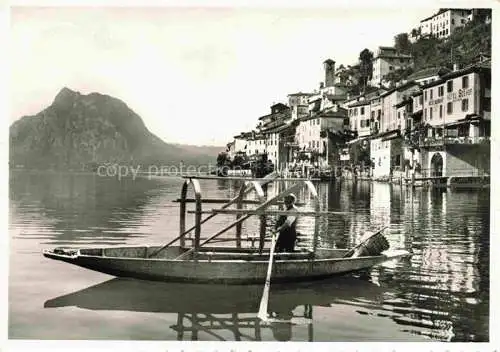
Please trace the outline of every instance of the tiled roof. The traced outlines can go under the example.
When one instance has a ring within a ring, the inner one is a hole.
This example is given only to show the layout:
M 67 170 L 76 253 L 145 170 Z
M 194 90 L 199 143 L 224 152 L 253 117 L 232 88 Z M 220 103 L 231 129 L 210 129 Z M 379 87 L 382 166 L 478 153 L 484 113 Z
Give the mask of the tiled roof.
M 483 62 L 482 63 L 474 64 L 459 70 L 450 72 L 450 73 L 444 75 L 439 79 L 422 86 L 422 89 L 429 88 L 443 83 L 452 78 L 460 77 L 460 76 L 474 72 L 487 71 L 491 70 L 491 61 Z
M 396 59 L 400 58 L 405 59 L 412 59 L 412 57 L 411 55 L 403 54 L 383 54 L 383 53 L 381 54 L 376 56 L 375 59 L 378 58 L 391 58 Z
M 364 101 L 360 101 L 352 104 L 348 106 L 350 108 L 362 106 L 369 105 L 370 103 L 370 101 L 368 100 L 362 100 Z
M 310 93 L 296 92 L 298 93 L 293 93 L 287 95 L 289 96 L 312 96 L 316 94 L 314 93 Z
M 391 94 L 396 91 L 400 91 L 405 89 L 414 85 L 418 85 L 417 83 L 413 81 L 410 81 L 398 87 L 393 88 L 382 94 L 381 93 L 381 97 L 384 97 Z
M 327 99 L 328 99 L 332 101 L 339 101 L 346 100 L 346 95 L 336 95 L 328 94 L 326 95 Z
M 286 115 L 290 114 L 290 108 L 288 107 L 285 108 L 287 109 L 284 109 L 278 112 L 265 115 L 258 118 L 258 120 L 262 120 L 268 117 L 274 117 L 275 120 L 281 118 L 285 118 L 286 116 Z
M 395 129 L 393 130 L 388 131 L 384 132 L 381 132 L 376 135 L 371 136 L 371 139 L 377 139 L 381 138 L 383 141 L 392 139 L 397 137 L 400 136 L 400 131 L 399 129 Z
M 414 73 L 407 78 L 410 80 L 416 80 L 428 77 L 436 76 L 436 75 L 440 76 L 450 72 L 451 71 L 447 68 L 443 67 L 433 67 L 429 68 L 426 68 L 418 71 Z
M 444 12 L 451 11 L 470 11 L 469 9 L 461 8 L 442 8 L 436 13 L 420 21 L 421 23 L 431 19 L 439 15 Z
M 410 104 L 412 104 L 412 99 L 406 99 L 394 105 L 397 108 Z

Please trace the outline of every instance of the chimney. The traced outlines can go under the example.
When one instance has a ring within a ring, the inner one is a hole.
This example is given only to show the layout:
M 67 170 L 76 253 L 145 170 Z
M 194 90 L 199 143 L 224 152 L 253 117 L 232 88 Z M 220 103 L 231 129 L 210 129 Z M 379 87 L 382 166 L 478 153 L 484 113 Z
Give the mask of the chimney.
M 454 63 L 453 66 L 453 72 L 460 70 L 459 69 L 459 64 L 458 63 Z
M 320 82 L 320 86 L 319 84 L 320 90 L 324 88 L 324 82 Z

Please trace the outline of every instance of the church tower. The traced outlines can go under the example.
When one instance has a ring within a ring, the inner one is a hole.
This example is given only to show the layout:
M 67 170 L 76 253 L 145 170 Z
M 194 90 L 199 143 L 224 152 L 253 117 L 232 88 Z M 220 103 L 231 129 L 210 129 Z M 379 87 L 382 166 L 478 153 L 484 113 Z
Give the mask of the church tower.
M 328 59 L 324 61 L 325 79 L 324 85 L 326 87 L 324 88 L 331 87 L 335 84 L 335 61 L 331 60 L 332 59 Z

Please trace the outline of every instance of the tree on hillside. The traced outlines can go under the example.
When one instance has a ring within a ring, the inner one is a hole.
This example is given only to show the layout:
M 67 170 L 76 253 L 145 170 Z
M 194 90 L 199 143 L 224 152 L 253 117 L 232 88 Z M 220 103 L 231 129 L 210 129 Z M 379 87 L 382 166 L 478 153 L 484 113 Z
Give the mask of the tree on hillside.
M 373 52 L 366 48 L 360 52 L 359 57 L 359 62 L 360 80 L 360 84 L 365 90 L 368 80 L 371 79 L 373 70 L 373 62 L 372 62 L 374 57 Z
M 411 33 L 411 37 L 416 38 L 420 37 L 421 35 L 421 29 L 419 28 L 415 28 L 413 29 L 412 29 Z
M 391 87 L 395 87 L 396 83 L 402 80 L 406 80 L 413 72 L 413 68 L 409 67 L 405 68 L 402 68 L 391 71 L 383 77 L 385 81 L 389 82 L 390 86 Z
M 394 43 L 395 49 L 399 52 L 407 54 L 411 53 L 411 46 L 412 46 L 407 33 L 400 33 L 394 37 Z

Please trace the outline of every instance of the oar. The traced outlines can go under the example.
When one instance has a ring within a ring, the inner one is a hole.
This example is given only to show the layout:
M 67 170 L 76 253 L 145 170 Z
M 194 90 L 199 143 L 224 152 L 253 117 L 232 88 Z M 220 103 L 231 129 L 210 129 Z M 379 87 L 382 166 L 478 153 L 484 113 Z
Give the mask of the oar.
M 388 225 L 386 225 L 382 227 L 362 241 L 357 245 L 347 252 L 343 257 L 345 258 L 350 257 L 354 254 L 355 250 L 365 243 L 370 239 L 376 235 L 377 235 L 390 226 Z
M 159 249 L 148 256 L 150 258 L 155 256 L 168 247 L 177 241 L 183 236 L 194 230 L 196 226 L 192 226 L 192 227 L 185 231 L 183 233 L 172 240 Z M 273 181 L 276 177 L 276 173 L 267 174 L 260 182 L 262 186 L 268 184 Z M 238 200 L 240 196 L 238 195 L 222 206 L 221 209 L 225 209 L 234 204 Z M 204 223 L 217 215 L 217 213 L 213 213 L 213 214 L 201 220 L 200 225 Z M 248 194 L 253 188 L 249 188 L 245 191 L 244 195 Z
M 265 284 L 261 300 L 259 309 L 258 316 L 262 321 L 267 321 L 268 319 L 267 313 L 270 287 L 270 283 L 272 268 L 274 252 L 276 243 L 279 236 L 279 232 L 277 233 L 272 233 L 269 262 Z

